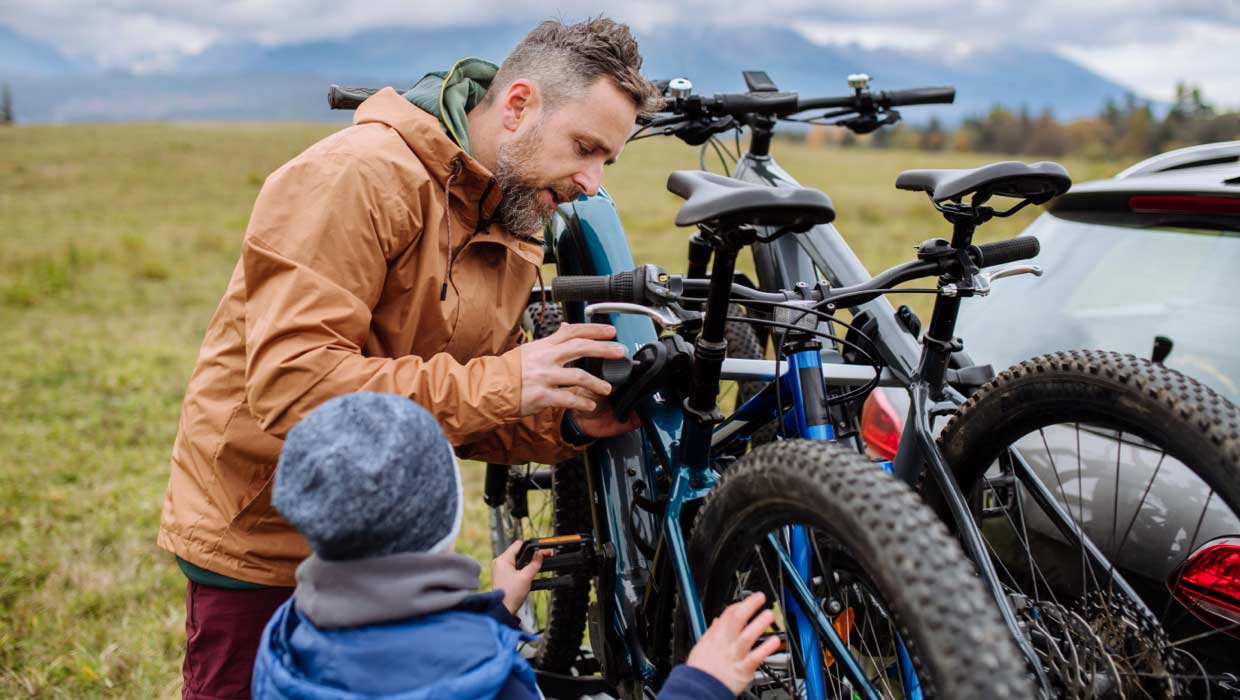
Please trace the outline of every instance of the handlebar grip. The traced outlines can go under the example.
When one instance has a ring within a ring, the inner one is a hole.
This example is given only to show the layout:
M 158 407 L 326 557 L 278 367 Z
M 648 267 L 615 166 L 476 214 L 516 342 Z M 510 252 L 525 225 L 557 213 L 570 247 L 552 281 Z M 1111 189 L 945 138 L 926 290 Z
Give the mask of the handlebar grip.
M 379 91 L 379 88 L 343 87 L 333 84 L 329 87 L 328 102 L 330 108 L 336 110 L 354 110 L 369 97 Z
M 621 302 L 638 303 L 642 302 L 635 285 L 635 271 L 631 270 L 603 276 L 576 276 L 558 277 L 552 280 L 552 299 L 558 302 L 567 301 L 598 302 Z
M 954 100 L 956 91 L 954 87 L 946 86 L 940 87 L 916 88 L 904 90 L 881 91 L 876 97 L 875 101 L 884 106 L 894 106 L 928 104 L 951 104 Z
M 726 114 L 737 116 L 752 113 L 758 113 L 784 116 L 792 114 L 798 111 L 798 94 L 790 92 L 758 92 L 742 94 L 720 94 L 715 96 L 715 101 L 720 111 Z
M 1000 241 L 976 246 L 977 252 L 974 256 L 979 267 L 987 267 L 1032 258 L 1038 255 L 1040 251 L 1040 242 L 1034 236 L 1022 236 Z

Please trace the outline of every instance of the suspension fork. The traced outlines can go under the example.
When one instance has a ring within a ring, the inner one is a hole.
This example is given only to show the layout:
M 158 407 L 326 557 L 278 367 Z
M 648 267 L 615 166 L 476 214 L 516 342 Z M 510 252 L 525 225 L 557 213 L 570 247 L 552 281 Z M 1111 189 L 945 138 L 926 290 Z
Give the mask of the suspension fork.
M 796 434 L 804 438 L 816 440 L 833 440 L 834 434 L 826 408 L 825 384 L 823 379 L 820 344 L 807 337 L 794 338 L 789 357 L 788 383 L 793 402 L 791 414 L 796 426 Z M 805 671 L 807 697 L 814 700 L 825 698 L 822 649 L 814 627 L 804 609 L 789 591 L 782 591 L 783 604 L 792 614 L 791 634 L 795 634 L 798 639 Z M 789 529 L 789 547 L 792 564 L 798 576 L 805 582 L 812 581 L 812 559 L 813 547 L 805 527 L 792 525 Z

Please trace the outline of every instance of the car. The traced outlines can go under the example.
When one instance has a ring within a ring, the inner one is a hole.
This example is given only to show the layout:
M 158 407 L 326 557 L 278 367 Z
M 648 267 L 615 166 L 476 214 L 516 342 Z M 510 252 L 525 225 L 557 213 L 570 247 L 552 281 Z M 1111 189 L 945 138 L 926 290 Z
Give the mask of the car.
M 973 364 L 989 364 L 997 371 L 1043 353 L 1078 349 L 1112 350 L 1148 358 L 1193 377 L 1233 403 L 1240 404 L 1240 140 L 1181 149 L 1143 160 L 1112 178 L 1075 185 L 1021 234 L 1039 238 L 1042 252 L 1033 260 L 1046 274 L 1014 277 L 995 285 L 989 297 L 963 300 L 957 331 Z M 1043 435 L 1034 433 L 1019 442 L 1022 456 L 1072 513 L 1079 514 L 1088 535 L 1127 575 L 1155 612 L 1162 609 L 1186 559 L 1207 555 L 1224 564 L 1210 599 L 1211 623 L 1235 636 L 1240 622 L 1240 522 L 1184 467 L 1132 436 L 1089 427 L 1055 426 Z M 871 394 L 862 412 L 862 435 L 872 458 L 891 459 L 898 445 L 908 397 L 902 392 L 884 388 Z M 1240 640 L 1220 633 L 1198 652 L 1216 658 L 1212 667 L 1234 672 L 1240 665 Z M 1046 522 L 1030 518 L 1031 538 L 1041 546 L 1066 548 L 1066 541 Z M 1001 561 L 1015 567 L 1016 551 L 999 551 Z M 1056 471 L 1056 454 L 1079 454 L 1081 465 L 1062 458 Z M 1116 464 L 1122 454 L 1126 472 L 1118 484 Z M 1081 569 L 1066 566 L 1062 576 L 1079 578 Z M 1068 563 L 1080 559 L 1064 551 Z

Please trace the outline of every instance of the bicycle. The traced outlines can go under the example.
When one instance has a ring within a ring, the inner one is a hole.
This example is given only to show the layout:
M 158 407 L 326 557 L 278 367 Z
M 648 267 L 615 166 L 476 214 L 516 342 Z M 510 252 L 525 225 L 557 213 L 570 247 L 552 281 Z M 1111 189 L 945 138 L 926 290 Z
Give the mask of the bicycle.
M 674 656 L 677 646 L 683 651 L 685 631 L 667 633 L 668 621 L 677 617 L 671 610 L 678 596 L 670 595 L 673 589 L 691 592 L 695 590 L 692 585 L 686 586 L 685 580 L 693 580 L 680 571 L 669 582 L 668 566 L 648 567 L 644 564 L 650 559 L 654 559 L 662 552 L 667 557 L 667 547 L 676 550 L 671 560 L 684 562 L 684 556 L 697 556 L 709 549 L 709 542 L 696 545 L 691 541 L 686 551 L 682 536 L 680 546 L 673 545 L 677 540 L 673 521 L 679 527 L 679 519 L 668 518 L 671 491 L 659 494 L 657 487 L 660 473 L 666 479 L 672 478 L 665 466 L 652 466 L 661 453 L 639 436 L 628 436 L 627 438 L 607 441 L 588 452 L 586 473 L 592 476 L 587 490 L 577 492 L 586 494 L 591 511 L 584 514 L 577 512 L 578 522 L 589 521 L 593 539 L 576 537 L 574 543 L 567 546 L 576 548 L 568 554 L 575 555 L 575 563 L 565 559 L 565 569 L 571 573 L 557 577 L 555 595 L 576 586 L 580 592 L 582 571 L 590 572 L 597 583 L 596 600 L 589 604 L 591 628 L 590 640 L 596 649 L 592 659 L 576 653 L 581 637 L 581 626 L 573 627 L 581 621 L 563 618 L 563 624 L 558 624 L 554 617 L 554 608 L 533 611 L 536 618 L 551 611 L 552 621 L 545 638 L 562 640 L 558 647 L 565 650 L 564 654 L 575 654 L 575 658 L 555 659 L 551 666 L 562 672 L 588 673 L 597 670 L 603 672 L 603 682 L 593 687 L 600 689 L 621 685 L 625 694 L 631 697 L 640 696 L 641 690 L 657 679 L 661 669 L 665 671 L 666 663 L 662 659 Z M 943 365 L 936 381 L 926 382 L 917 368 L 926 362 L 918 359 L 918 348 L 913 334 L 903 331 L 899 335 L 873 333 L 874 338 L 864 333 L 853 334 L 853 342 L 859 353 L 864 351 L 864 344 L 855 341 L 868 341 L 875 353 L 869 358 L 883 360 L 864 367 L 830 364 L 824 372 L 826 391 L 834 391 L 838 396 L 860 388 L 867 388 L 875 382 L 889 386 L 913 386 L 912 378 L 917 378 L 923 401 L 923 409 L 911 408 L 914 417 L 928 418 L 929 410 L 925 408 L 924 400 L 936 384 L 943 395 L 935 408 L 944 410 L 956 403 L 962 403 L 964 391 L 976 388 L 985 373 L 965 368 L 947 368 L 945 364 L 953 354 L 951 345 L 925 350 L 942 362 L 930 363 Z M 565 207 L 565 216 L 556 221 L 554 233 L 556 259 L 562 273 L 580 273 L 609 274 L 632 265 L 614 207 L 609 198 L 603 195 L 596 198 L 579 201 Z M 836 284 L 834 290 L 829 286 L 799 287 L 803 294 L 838 294 L 833 299 L 840 304 L 847 298 L 850 307 L 864 311 L 885 302 L 877 290 L 894 291 L 890 288 L 901 275 L 909 273 L 914 268 L 896 268 L 870 280 L 854 256 L 842 254 L 834 271 L 837 278 L 853 262 L 860 271 L 851 273 L 865 278 L 851 285 Z M 550 505 L 569 504 L 573 499 L 559 498 L 560 493 L 571 487 L 573 479 L 555 477 L 562 472 L 566 477 L 579 472 L 561 471 L 562 466 L 551 470 L 534 470 L 518 471 L 493 469 L 488 472 L 488 498 L 491 503 L 519 502 L 521 497 L 510 499 L 513 483 L 521 484 L 518 490 L 532 488 L 541 493 L 543 487 L 548 487 L 552 495 Z M 730 483 L 742 483 L 739 477 L 727 477 L 728 472 L 743 474 L 754 467 L 740 468 L 745 465 L 728 455 L 719 463 L 726 437 L 737 437 L 732 442 L 742 441 L 744 434 L 761 422 L 760 414 L 755 407 L 760 401 L 756 398 L 745 404 L 738 413 L 744 420 L 734 420 L 726 425 L 732 432 L 724 436 L 724 424 L 712 434 L 713 450 L 706 453 L 714 455 L 720 469 L 725 474 L 724 485 L 731 478 L 738 479 Z M 909 421 L 903 445 L 918 445 L 917 449 L 902 450 L 904 461 L 897 457 L 895 471 L 912 483 L 924 486 L 931 481 L 921 478 L 922 468 L 913 458 L 916 452 L 922 452 L 920 459 L 933 462 L 937 449 L 928 428 L 923 421 Z M 1016 249 L 1026 255 L 1031 251 L 1027 242 L 1005 244 L 1006 248 L 997 249 L 984 246 L 969 249 L 966 239 L 970 239 L 973 231 L 969 230 L 950 244 L 930 245 L 923 251 L 925 259 L 913 264 L 918 275 L 933 275 L 932 268 L 924 267 L 932 262 L 936 265 L 952 264 L 952 259 L 964 266 L 961 251 L 988 251 L 1006 256 Z M 992 565 L 992 571 L 983 577 L 993 597 L 1001 603 L 997 608 L 1003 612 L 1009 627 L 1008 636 L 1021 642 L 1026 658 L 1032 657 L 1031 670 L 1038 673 L 1044 690 L 1062 691 L 1051 686 L 1041 665 L 1041 657 L 1037 651 L 1032 651 L 1019 623 L 1012 622 L 1017 614 L 1004 586 L 998 583 Z M 986 542 L 979 543 L 978 528 L 971 517 L 976 510 L 976 488 L 961 490 L 949 487 L 948 496 L 955 490 L 954 505 L 949 501 L 947 509 L 954 517 L 955 525 L 963 534 L 963 541 L 972 548 L 985 551 Z M 723 360 L 720 376 L 726 378 L 771 381 L 777 376 L 777 362 L 757 360 Z M 612 319 L 618 328 L 618 337 L 632 348 L 643 347 L 654 342 L 653 328 L 645 320 L 618 315 Z M 791 673 L 794 677 L 790 695 L 799 696 L 807 691 L 804 685 L 796 686 L 797 680 L 809 666 L 808 657 L 802 650 L 800 654 L 793 654 L 791 660 L 784 659 L 784 677 Z M 765 401 L 776 411 L 782 411 L 785 416 L 795 414 L 795 409 L 788 409 L 779 397 L 772 401 L 769 394 L 777 394 L 785 381 L 792 382 L 790 377 L 801 375 L 803 367 L 796 371 L 779 374 L 780 381 L 770 383 L 774 390 L 764 389 Z M 848 453 L 850 458 L 836 458 L 840 450 L 821 452 L 829 446 L 825 443 L 815 444 L 813 450 L 823 453 L 806 462 L 834 464 L 836 459 L 857 459 L 859 455 Z M 794 237 L 811 241 L 833 232 L 825 221 Z M 675 438 L 666 430 L 660 431 L 657 419 L 651 421 L 654 427 L 648 427 L 646 431 L 654 434 L 651 443 L 673 444 Z M 939 454 L 939 463 L 929 465 L 935 483 L 953 484 L 947 477 L 948 469 Z M 755 235 L 763 239 L 756 245 L 775 245 L 786 238 L 772 235 L 779 229 L 757 227 L 763 233 Z M 682 597 L 692 624 L 692 629 L 699 632 L 704 620 L 695 614 L 690 594 Z M 943 314 L 944 321 L 931 323 L 932 339 L 943 337 L 941 325 L 955 312 L 948 303 Z M 652 415 L 663 417 L 668 409 L 653 408 L 659 401 L 647 398 L 637 402 L 643 410 L 656 412 Z M 566 305 L 570 320 L 584 320 L 585 310 L 571 303 Z M 1119 585 L 1122 579 L 1112 567 L 1094 566 L 1107 575 L 1105 579 Z M 1055 513 L 1065 525 L 1068 535 L 1079 533 L 1080 529 L 1071 527 L 1072 518 L 1061 511 Z M 979 277 L 963 276 L 965 291 L 978 291 Z M 949 288 L 949 282 L 942 282 L 933 291 L 939 295 L 935 310 L 948 297 L 942 296 Z M 1095 559 L 1093 549 L 1086 546 L 1089 539 L 1077 537 L 1077 545 L 1091 560 Z M 758 455 L 764 461 L 777 461 L 765 456 L 771 453 L 756 450 L 741 460 L 751 460 L 745 464 L 752 464 Z M 813 387 L 813 381 L 784 391 L 788 397 L 798 397 L 805 386 Z M 1234 493 L 1222 491 L 1221 499 L 1227 501 L 1227 506 L 1234 514 L 1235 506 Z M 817 361 L 818 354 L 805 351 L 795 354 L 811 365 Z M 899 331 L 903 328 L 888 304 L 885 308 L 891 320 L 890 325 Z M 785 431 L 792 435 L 799 435 L 801 430 L 811 425 L 784 426 Z M 912 348 L 912 359 L 897 351 L 901 343 Z M 830 636 L 830 625 L 819 625 L 816 631 L 825 638 Z M 763 102 L 752 101 L 745 105 L 752 109 L 770 104 L 769 98 Z M 808 493 L 814 493 L 814 483 L 797 483 Z M 975 562 L 984 569 L 990 557 L 975 557 Z M 759 307 L 778 303 L 767 297 L 766 301 L 758 300 L 754 305 Z M 779 672 L 767 673 L 766 681 L 783 679 Z M 1127 591 L 1121 591 L 1127 600 L 1140 601 L 1139 597 Z M 860 684 L 865 682 L 865 673 L 858 673 L 853 682 Z M 780 450 L 794 449 L 780 442 L 770 448 Z M 570 541 L 584 530 L 579 530 L 574 534 L 571 529 L 565 532 Z M 720 596 L 728 597 L 723 593 L 706 599 L 709 606 Z M 654 356 L 643 360 L 658 360 L 659 350 L 651 350 Z M 837 296 L 841 291 L 850 291 L 854 296 L 846 297 Z M 911 463 L 915 468 L 910 481 L 907 466 Z M 1225 420 L 1228 415 L 1234 415 L 1234 407 L 1222 413 Z M 841 238 L 838 242 L 841 252 L 848 253 Z M 892 642 L 890 638 L 876 639 L 873 643 Z M 986 486 L 987 491 L 999 491 L 999 486 Z M 921 674 L 906 674 L 905 677 L 921 679 Z M 717 258 L 714 278 L 721 272 Z M 652 496 L 667 497 L 666 505 Z M 726 518 L 717 517 L 709 522 L 726 522 Z M 978 206 L 973 216 L 984 210 L 974 198 Z M 958 283 L 953 292 L 959 295 L 962 288 Z M 588 601 L 589 590 L 586 586 L 583 600 Z M 688 304 L 702 303 L 701 299 L 691 299 Z M 739 320 L 752 323 L 756 316 Z M 657 387 L 657 383 L 647 382 L 647 388 Z M 998 264 L 993 255 L 987 264 Z M 501 505 L 495 508 L 501 512 L 509 506 Z M 673 542 L 660 548 L 657 542 Z M 901 657 L 897 644 L 894 658 Z M 1017 466 L 1008 468 L 1019 468 L 1019 460 L 1010 459 Z M 875 368 L 881 364 L 887 365 L 876 373 Z M 502 487 L 491 488 L 493 483 L 503 483 Z M 825 273 L 832 268 L 818 265 Z M 995 642 L 995 648 L 1002 648 L 1002 642 Z M 898 362 L 901 357 L 909 361 L 905 363 Z M 573 510 L 566 505 L 563 510 L 567 512 Z M 848 341 L 848 337 L 831 341 Z M 579 684 L 569 687 L 578 688 L 585 687 Z M 779 559 L 776 553 L 767 556 Z M 998 499 L 999 504 L 1011 502 Z M 1033 491 L 1033 487 L 1025 486 L 1026 490 Z M 890 360 L 889 355 L 896 357 L 896 361 Z M 989 502 L 988 507 L 994 509 L 994 504 Z M 808 327 L 803 331 L 812 335 Z M 491 479 L 496 474 L 503 478 Z M 1028 615 L 1028 606 L 1022 614 Z M 790 445 L 803 444 L 789 441 Z M 649 304 L 653 300 L 641 299 Z M 788 421 L 775 421 L 782 425 Z M 1195 531 L 1191 539 L 1197 539 Z M 765 560 L 759 555 L 759 563 Z M 911 687 L 900 690 L 912 691 Z M 739 294 L 746 293 L 732 289 Z M 1036 243 L 1032 249 L 1036 253 Z M 684 502 L 679 508 L 684 509 Z
M 616 412 L 640 411 L 644 431 L 603 442 L 589 450 L 585 466 L 593 520 L 588 539 L 561 527 L 547 544 L 560 551 L 544 564 L 557 575 L 535 587 L 552 587 L 557 596 L 592 577 L 598 589 L 589 613 L 593 662 L 574 654 L 582 631 L 555 618 L 556 599 L 545 608 L 544 645 L 533 654 L 543 668 L 544 689 L 554 684 L 551 673 L 598 671 L 626 697 L 640 697 L 705 628 L 705 619 L 748 590 L 764 590 L 776 603 L 789 652 L 769 663 L 755 683 L 766 692 L 782 690 L 786 697 L 911 697 L 916 691 L 932 697 L 1025 697 L 1025 677 L 1010 642 L 971 576 L 956 569 L 959 551 L 907 489 L 856 454 L 824 441 L 821 381 L 801 381 L 802 376 L 821 376 L 815 323 L 792 327 L 805 346 L 790 359 L 810 374 L 788 372 L 726 420 L 717 414 L 718 383 L 727 361 L 722 353 L 729 305 L 770 303 L 731 283 L 737 251 L 754 240 L 752 220 L 772 222 L 789 232 L 806 227 L 805 217 L 834 215 L 823 194 L 798 190 L 804 201 L 783 202 L 781 193 L 753 186 L 735 193 L 700 173 L 676 173 L 670 181 L 688 200 L 677 223 L 698 225 L 715 250 L 712 283 L 671 277 L 650 266 L 597 278 L 564 273 L 605 272 L 611 264 L 632 265 L 612 204 L 604 197 L 578 200 L 574 217 L 559 218 L 555 228 L 559 273 L 550 290 L 570 321 L 607 315 L 634 357 L 595 369 L 618 388 L 613 397 Z M 573 474 L 560 464 L 549 471 L 506 472 L 506 500 L 520 511 L 531 488 L 549 484 L 558 516 Z M 788 418 L 787 439 L 736 459 L 722 442 L 744 439 L 746 423 L 762 411 L 777 419 L 777 394 Z M 967 666 L 963 654 L 975 632 L 982 635 L 993 668 L 979 673 Z M 650 320 L 668 330 L 697 326 L 693 351 L 680 335 L 656 336 Z M 901 576 L 896 560 L 922 573 Z M 699 314 L 678 303 L 691 300 L 705 307 Z M 691 517 L 696 523 L 687 539 L 681 524 Z M 709 294 L 696 300 L 681 293 L 693 289 Z M 827 292 L 807 289 L 805 302 Z M 745 517 L 734 517 L 743 504 L 751 504 Z M 744 581 L 719 572 L 746 573 Z M 894 536 L 866 540 L 886 530 Z M 612 302 L 583 306 L 594 298 Z
M 975 365 L 952 334 L 959 303 L 939 297 L 921 349 L 921 323 L 905 306 L 896 311 L 885 298 L 857 299 L 848 304 L 858 331 L 850 337 L 881 357 L 891 375 L 889 385 L 910 391 L 910 408 L 894 459 L 895 474 L 921 490 L 932 507 L 961 537 L 1047 694 L 1065 697 L 1094 697 L 1100 685 L 1177 697 L 1240 696 L 1240 644 L 1225 635 L 1240 626 L 1240 588 L 1218 583 L 1239 560 L 1240 450 L 1235 407 L 1199 383 L 1154 363 L 1112 353 L 1081 351 L 1037 357 L 996 376 L 989 367 Z M 667 112 L 644 127 L 702 145 L 702 161 L 715 135 L 746 125 L 752 130 L 749 149 L 741 154 L 738 140 L 733 176 L 769 188 L 799 186 L 769 155 L 772 131 L 780 119 L 836 124 L 861 132 L 898 121 L 893 105 L 952 101 L 949 87 L 879 94 L 869 91 L 866 76 L 850 76 L 853 96 L 804 100 L 778 90 L 763 72 L 744 74 L 750 94 L 694 96 L 688 81 L 673 81 Z M 826 278 L 834 287 L 857 287 L 872 278 L 829 222 L 801 235 L 754 246 L 757 289 L 773 291 Z M 970 212 L 946 186 L 951 179 L 1003 168 L 995 165 L 971 171 L 925 171 L 902 174 L 896 187 L 924 191 L 954 226 L 952 250 L 970 245 L 973 229 L 992 215 L 976 197 Z M 1131 567 L 1133 532 L 1149 534 L 1161 520 L 1164 540 L 1178 532 L 1184 542 L 1159 541 L 1163 581 L 1151 580 Z M 1081 435 L 1115 437 L 1114 473 L 1100 475 L 1081 468 Z M 1148 506 L 1150 495 L 1174 487 L 1197 507 L 1177 519 Z M 838 402 L 833 416 L 837 430 L 862 451 L 856 426 L 861 403 Z M 688 276 L 702 277 L 710 253 L 691 242 Z M 1108 481 L 1105 509 L 1083 492 L 1086 481 Z M 853 364 L 864 358 L 837 343 L 832 359 Z M 1036 399 L 1054 408 L 1005 410 L 1011 402 Z M 808 106 L 835 110 L 811 119 L 790 118 Z M 1109 511 L 1110 522 L 1089 522 L 1087 508 Z M 986 285 L 955 290 L 959 297 L 985 294 Z M 935 443 L 932 419 L 951 416 Z M 1084 670 L 1066 660 L 1073 654 L 1096 662 Z M 1076 471 L 1064 454 L 1076 442 Z M 1028 442 L 1040 440 L 1042 454 L 1030 454 Z M 1149 689 L 1140 676 L 1160 678 Z M 1207 572 L 1215 572 L 1211 585 L 1200 583 Z M 1121 514 L 1120 493 L 1131 498 Z M 932 342 L 943 351 L 931 356 Z

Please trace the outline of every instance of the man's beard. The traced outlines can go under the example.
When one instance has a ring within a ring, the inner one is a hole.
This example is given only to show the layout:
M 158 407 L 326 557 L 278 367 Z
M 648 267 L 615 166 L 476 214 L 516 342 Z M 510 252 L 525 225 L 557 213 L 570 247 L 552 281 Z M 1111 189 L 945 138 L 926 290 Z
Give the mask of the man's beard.
M 500 220 L 508 231 L 519 236 L 527 237 L 535 235 L 547 225 L 553 216 L 555 207 L 549 206 L 544 199 L 545 190 L 553 189 L 561 201 L 572 201 L 580 191 L 575 187 L 542 183 L 523 176 L 529 171 L 543 145 L 541 126 L 536 126 L 525 136 L 500 146 L 495 175 L 504 197 L 498 211 Z

